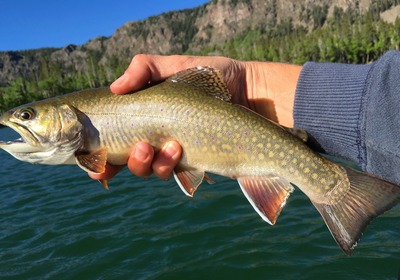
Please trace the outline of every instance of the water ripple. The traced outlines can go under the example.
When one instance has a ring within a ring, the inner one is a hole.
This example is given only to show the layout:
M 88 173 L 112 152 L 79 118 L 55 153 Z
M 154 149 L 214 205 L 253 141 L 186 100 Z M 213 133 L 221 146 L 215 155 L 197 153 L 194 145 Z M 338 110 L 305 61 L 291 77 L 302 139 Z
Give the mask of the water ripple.
M 275 226 L 271 226 L 262 221 L 242 195 L 236 182 L 216 176 L 217 183 L 213 185 L 203 184 L 193 199 L 185 197 L 173 181 L 164 182 L 153 177 L 147 180 L 135 178 L 125 170 L 110 183 L 110 191 L 106 191 L 75 166 L 36 166 L 19 162 L 0 151 L 2 185 L 0 189 L 0 271 L 1 279 L 221 279 L 229 278 L 234 279 L 396 279 L 400 266 L 400 206 L 396 207 L 373 222 L 366 231 L 352 257 L 345 256 L 335 243 L 319 215 L 305 196 L 298 190 L 293 194 Z

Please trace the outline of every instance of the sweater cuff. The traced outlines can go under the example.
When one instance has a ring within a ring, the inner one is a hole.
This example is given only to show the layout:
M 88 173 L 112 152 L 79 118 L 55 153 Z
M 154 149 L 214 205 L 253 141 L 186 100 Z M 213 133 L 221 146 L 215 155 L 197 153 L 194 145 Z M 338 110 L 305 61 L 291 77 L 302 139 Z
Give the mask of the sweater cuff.
M 294 112 L 294 123 L 296 128 L 300 128 L 306 130 L 319 144 L 329 154 L 342 157 L 360 164 L 365 161 L 363 150 L 364 145 L 360 134 L 361 118 L 360 113 L 362 109 L 363 98 L 365 94 L 366 82 L 372 65 L 357 65 L 333 63 L 317 63 L 309 62 L 304 65 L 298 81 L 295 97 Z

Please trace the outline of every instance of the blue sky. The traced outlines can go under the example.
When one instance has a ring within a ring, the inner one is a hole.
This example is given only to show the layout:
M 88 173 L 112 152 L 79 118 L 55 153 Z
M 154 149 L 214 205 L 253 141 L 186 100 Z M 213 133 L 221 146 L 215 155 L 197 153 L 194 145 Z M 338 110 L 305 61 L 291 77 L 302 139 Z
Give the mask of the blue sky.
M 45 47 L 62 47 L 69 44 L 75 44 L 80 45 L 97 36 L 110 36 L 119 27 L 129 21 L 139 20 L 168 11 L 195 7 L 204 4 L 207 0 L 129 0 L 70 0 L 66 1 L 56 0 L 0 0 L 0 51 L 31 49 Z

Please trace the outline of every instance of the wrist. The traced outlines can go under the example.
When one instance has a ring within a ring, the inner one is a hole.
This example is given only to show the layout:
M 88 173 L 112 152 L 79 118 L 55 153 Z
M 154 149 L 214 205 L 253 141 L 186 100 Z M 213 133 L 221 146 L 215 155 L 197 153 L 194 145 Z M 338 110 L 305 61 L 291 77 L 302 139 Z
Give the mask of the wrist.
M 246 93 L 247 91 L 248 107 L 251 109 L 273 121 L 288 127 L 293 127 L 293 115 L 294 101 L 297 83 L 302 67 L 302 66 L 281 63 L 261 62 L 244 62 L 245 68 L 245 82 L 247 86 Z

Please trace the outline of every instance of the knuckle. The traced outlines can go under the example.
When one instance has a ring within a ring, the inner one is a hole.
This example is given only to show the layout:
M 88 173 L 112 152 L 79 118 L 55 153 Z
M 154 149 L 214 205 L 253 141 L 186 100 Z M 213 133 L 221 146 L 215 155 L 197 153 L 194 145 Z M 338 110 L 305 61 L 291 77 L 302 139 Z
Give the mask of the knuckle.
M 131 63 L 131 65 L 137 64 L 141 64 L 148 60 L 148 55 L 146 54 L 137 54 L 132 58 Z

